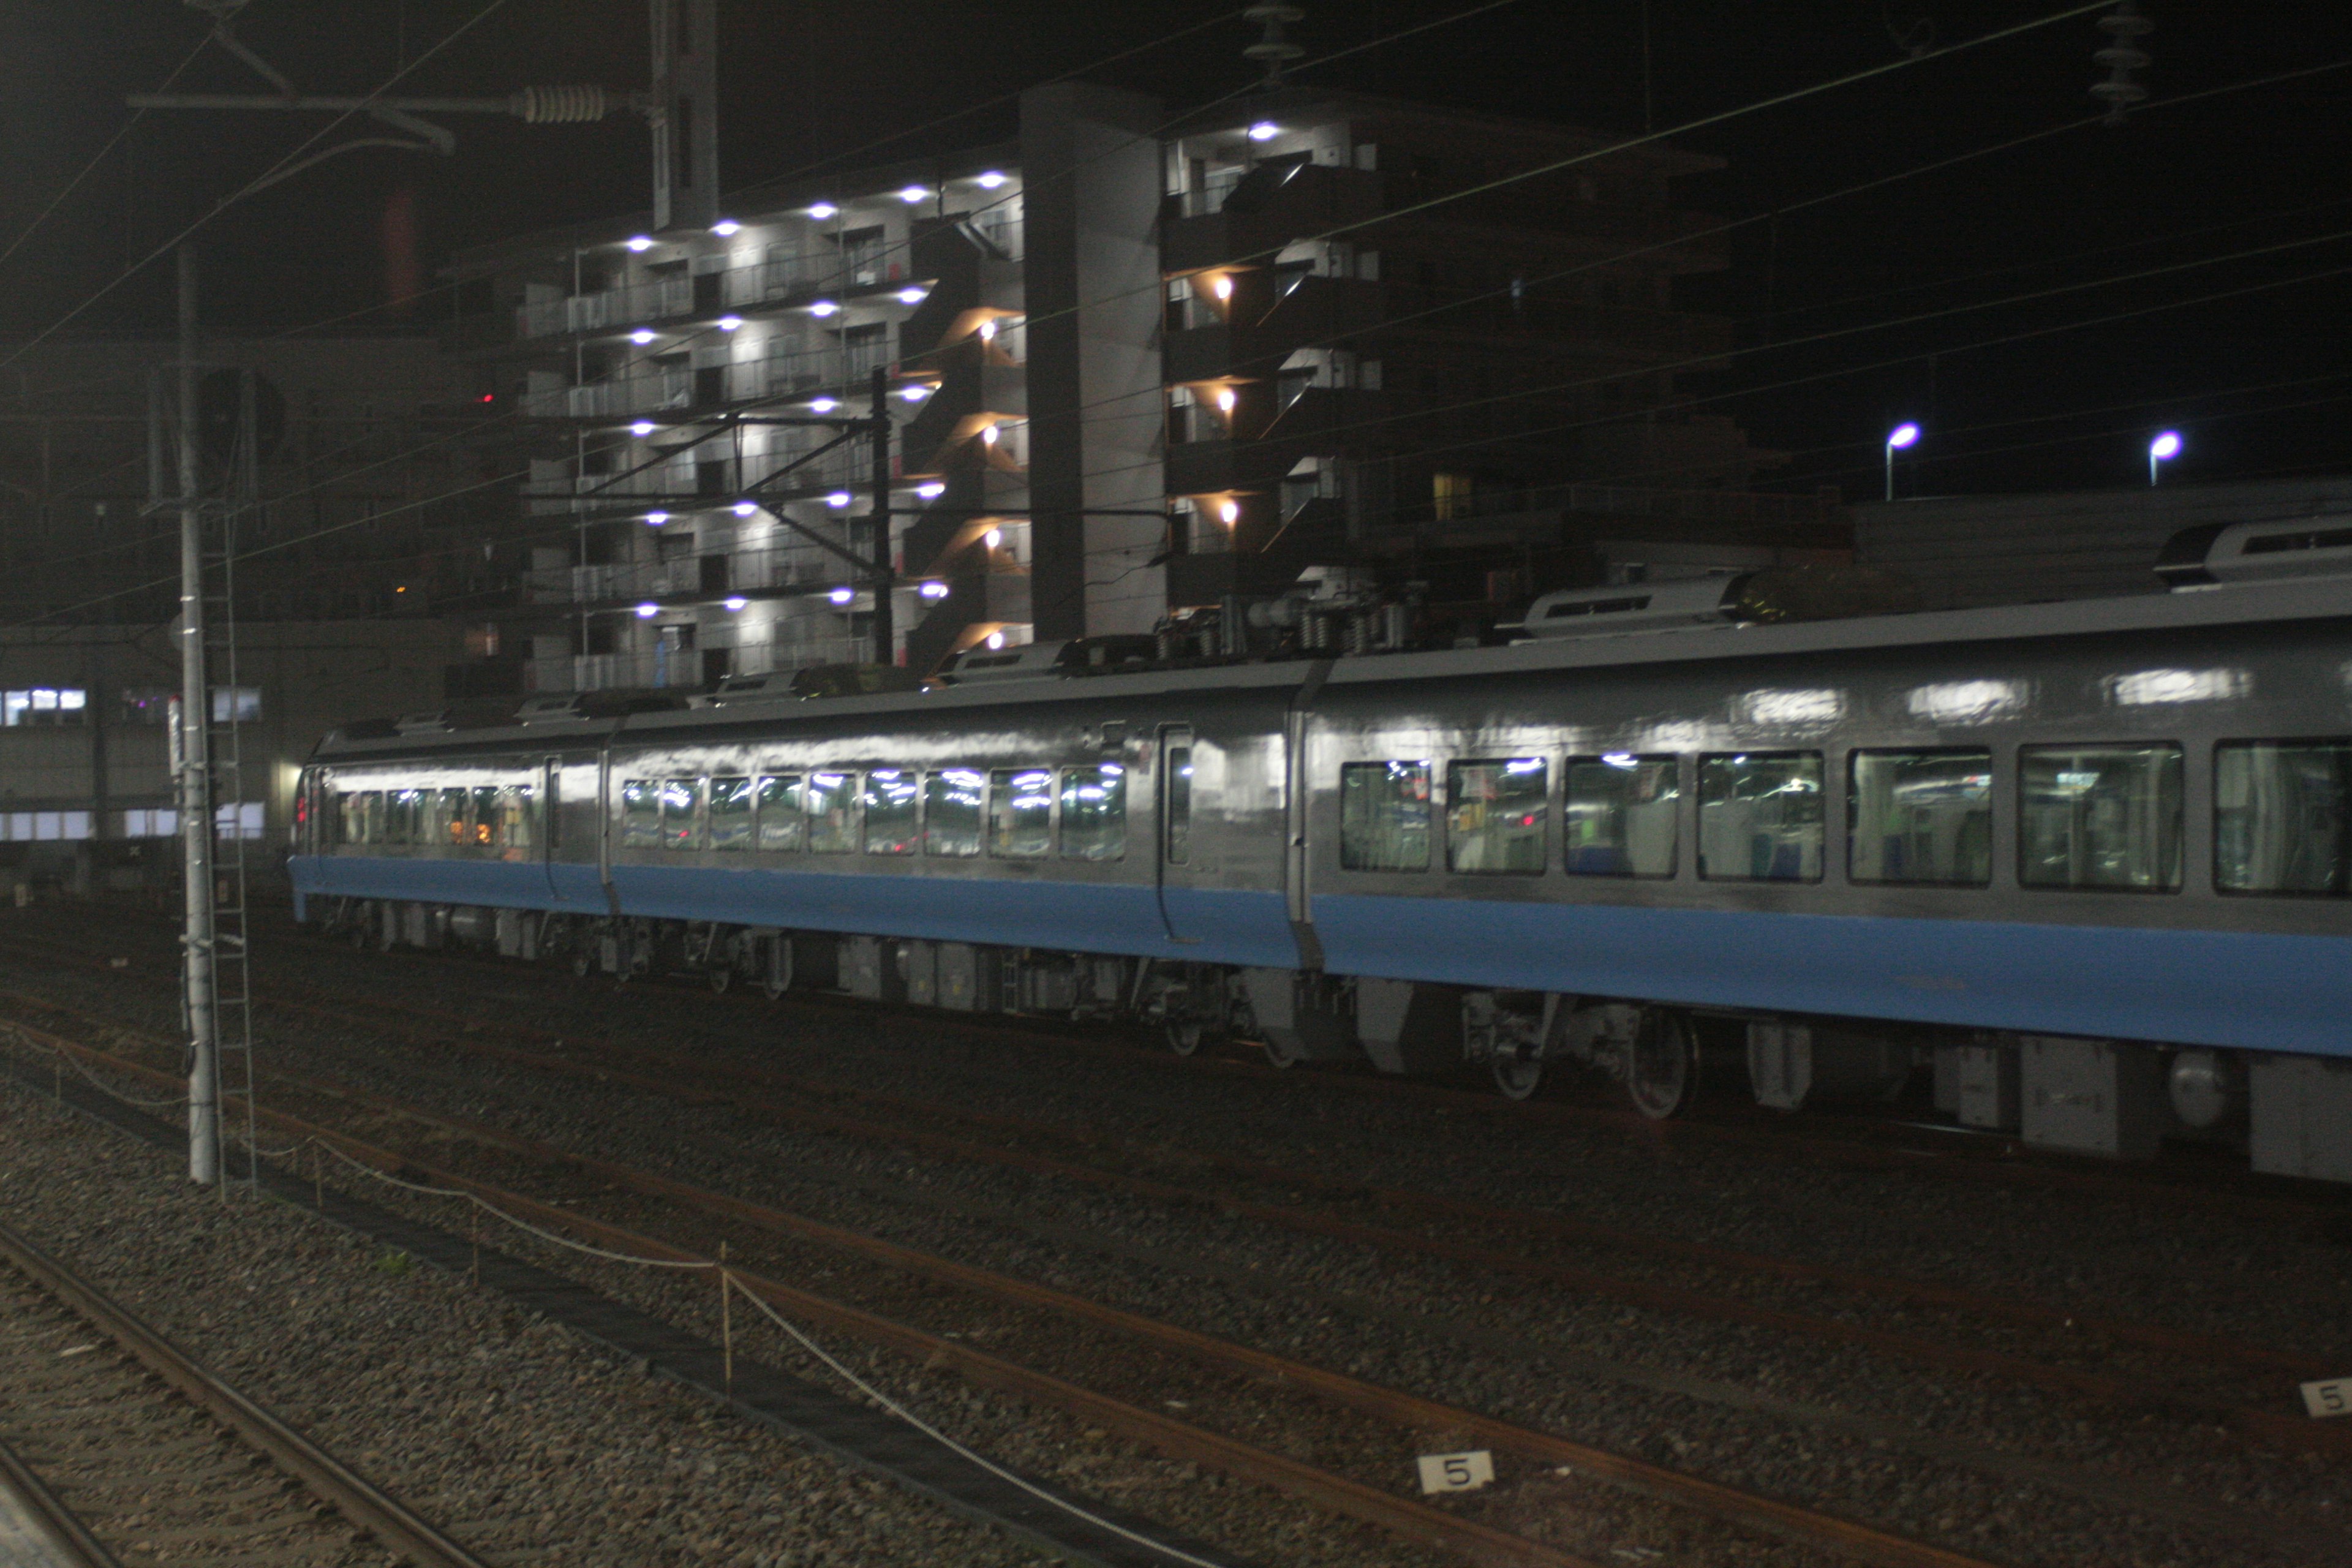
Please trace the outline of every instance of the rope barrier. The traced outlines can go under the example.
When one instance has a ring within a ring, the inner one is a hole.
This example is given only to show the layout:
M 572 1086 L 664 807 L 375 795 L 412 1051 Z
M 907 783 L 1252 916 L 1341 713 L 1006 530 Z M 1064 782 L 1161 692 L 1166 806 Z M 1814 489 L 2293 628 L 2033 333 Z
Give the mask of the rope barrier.
M 740 1293 L 809 1355 L 888 1415 L 999 1479 L 1071 1517 L 1191 1568 L 1225 1568 L 1222 1563 L 1181 1551 L 1069 1501 L 956 1440 L 856 1373 L 800 1328 L 784 1318 L 759 1292 L 745 1286 L 727 1265 L 723 1241 L 719 1259 L 664 1259 L 614 1252 L 567 1237 L 520 1218 L 470 1191 L 405 1180 L 348 1155 L 328 1140 L 313 1135 L 283 1151 L 263 1150 L 249 1141 L 245 1145 L 257 1155 L 292 1161 L 306 1148 L 316 1149 L 374 1181 L 421 1195 L 463 1199 L 473 1215 L 487 1214 L 553 1247 L 609 1262 L 687 1272 L 715 1271 L 719 1285 L 723 1368 L 727 1393 L 732 1394 L 734 1364 L 731 1298 Z M 14 1022 L 0 1021 L 0 1027 L 16 1044 L 68 1063 L 95 1087 L 125 1103 L 147 1110 L 185 1105 L 187 1097 L 146 1102 L 123 1094 L 92 1077 L 70 1051 L 30 1039 Z M 323 1179 L 314 1159 L 312 1179 L 320 1207 L 323 1208 Z M 479 1282 L 479 1239 L 478 1226 L 473 1232 L 475 1284 Z

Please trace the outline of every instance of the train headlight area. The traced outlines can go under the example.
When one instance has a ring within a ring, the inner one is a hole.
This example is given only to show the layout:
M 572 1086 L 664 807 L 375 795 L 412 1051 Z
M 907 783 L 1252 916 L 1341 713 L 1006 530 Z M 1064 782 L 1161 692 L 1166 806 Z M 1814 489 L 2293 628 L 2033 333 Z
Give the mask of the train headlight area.
M 1276 1062 L 1344 1061 L 1405 1075 L 1483 1070 L 1504 1094 L 1530 1095 L 1569 1067 L 1609 1076 L 1644 1115 L 1673 1116 L 1701 1093 L 1738 1092 L 1769 1109 L 1928 1099 L 1950 1125 L 2005 1131 L 2046 1150 L 2137 1160 L 2178 1139 L 2238 1149 L 2256 1172 L 2352 1182 L 2352 629 L 2334 555 L 2352 555 L 2352 531 L 2302 525 L 2209 537 L 2171 595 L 1771 625 L 1724 616 L 1727 584 L 1556 617 L 1589 629 L 1476 649 L 1195 663 L 1070 660 L 1046 646 L 946 689 L 742 691 L 719 706 L 570 704 L 482 729 L 348 728 L 324 742 L 301 779 L 304 828 L 290 864 L 301 918 L 374 946 L 476 946 L 591 973 L 698 972 L 718 984 L 822 988 L 940 1008 L 1139 1021 L 1187 1053 L 1220 1037 L 1258 1042 Z

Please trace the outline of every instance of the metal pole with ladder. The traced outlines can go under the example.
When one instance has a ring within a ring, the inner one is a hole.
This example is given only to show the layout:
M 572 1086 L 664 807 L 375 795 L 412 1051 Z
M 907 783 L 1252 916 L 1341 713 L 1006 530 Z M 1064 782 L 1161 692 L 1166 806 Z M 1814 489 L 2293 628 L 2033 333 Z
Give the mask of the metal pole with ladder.
M 184 245 L 178 252 L 177 487 L 181 552 L 180 626 L 182 691 L 174 721 L 184 888 L 184 973 L 185 1011 L 189 1035 L 189 1175 L 198 1184 L 216 1184 L 221 1173 L 218 1052 L 210 721 L 199 433 L 195 257 Z

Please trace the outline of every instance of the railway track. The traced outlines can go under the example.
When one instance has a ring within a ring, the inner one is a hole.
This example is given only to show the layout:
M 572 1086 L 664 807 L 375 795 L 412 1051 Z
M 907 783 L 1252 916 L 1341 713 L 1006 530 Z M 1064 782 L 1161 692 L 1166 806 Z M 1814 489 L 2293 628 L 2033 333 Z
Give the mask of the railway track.
M 2000 1134 L 1819 1110 L 1793 1114 L 1711 1106 L 1661 1123 L 1625 1110 L 1559 1099 L 1515 1100 L 1449 1084 L 1356 1072 L 1307 1069 L 1318 1091 L 1491 1119 L 1500 1124 L 1599 1128 L 1645 1143 L 1725 1148 L 1793 1163 L 1894 1172 L 1958 1184 L 2048 1191 L 2335 1227 L 2352 1236 L 2352 1197 L 2299 1192 L 2284 1180 L 2206 1169 L 2192 1157 L 2175 1157 L 2170 1163 L 2194 1171 L 2184 1179 L 2169 1171 L 2129 1172 L 2036 1149 Z M 785 1004 L 843 1016 L 906 1019 L 942 1035 L 995 1041 L 1021 1039 L 1048 1047 L 1194 1077 L 1273 1083 L 1296 1080 L 1301 1069 L 1273 1067 L 1246 1049 L 1206 1050 L 1187 1058 L 1050 1019 L 901 1007 L 835 994 L 793 992 Z M 535 983 L 558 1005 L 580 1006 L 580 984 L 569 977 L 461 954 L 455 961 L 502 977 Z M 766 1016 L 773 1005 L 738 989 L 719 994 L 685 984 L 673 991 L 682 1005 Z M 81 968 L 108 967 L 89 948 L 0 929 L 0 942 L 47 952 Z M 451 954 L 370 953 L 369 965 L 447 966 Z M 338 950 L 324 942 L 275 936 L 260 942 L 329 957 Z M 148 963 L 176 965 L 176 951 L 150 945 L 142 957 Z M 126 945 L 120 927 L 108 927 L 101 937 L 115 958 Z M 461 1026 L 480 1022 L 444 1016 Z
M 80 1568 L 150 1563 L 324 1568 L 404 1562 L 416 1568 L 486 1568 L 481 1560 L 184 1352 L 120 1304 L 9 1228 L 0 1226 L 0 1463 Z
M 263 1002 L 320 1024 L 700 1107 L 719 1108 L 869 1144 L 1077 1182 L 1149 1202 L 1193 1205 L 1302 1234 L 1351 1241 L 1632 1301 L 1650 1310 L 1706 1314 L 1801 1336 L 1814 1328 L 1722 1296 L 1722 1279 L 1764 1287 L 1795 1284 L 1891 1310 L 1908 1321 L 1902 1343 L 1826 1321 L 1832 1335 L 1961 1374 L 2011 1376 L 2052 1393 L 2106 1404 L 2124 1421 L 2154 1407 L 2193 1421 L 2225 1421 L 2262 1442 L 2342 1456 L 2347 1450 L 2332 1429 L 2290 1414 L 2293 1379 L 2335 1370 L 2316 1358 L 2127 1318 L 1763 1255 L 1676 1242 L 1652 1233 L 1353 1182 L 1203 1149 L 1116 1139 L 1083 1125 L 985 1111 L 941 1100 L 884 1093 L 685 1052 L 651 1050 L 584 1033 L 468 1018 L 435 1006 L 283 984 L 268 987 Z M 2224 1508 L 2200 1515 L 2198 1502 L 2115 1473 L 2068 1475 L 2065 1464 L 1936 1442 L 1919 1451 L 2015 1480 L 2223 1531 L 2249 1528 L 2249 1515 Z M 620 1165 L 595 1173 L 565 1153 L 583 1184 L 571 1200 L 656 1235 L 675 1236 L 673 1222 L 612 1210 L 611 1193 L 699 1213 L 694 1224 L 793 1233 L 785 1221 L 729 1208 L 727 1194 L 698 1193 Z M 1564 1267 L 1546 1248 L 1618 1252 L 1659 1268 L 1697 1268 L 1716 1277 L 1715 1300 Z M 287 1088 L 428 1126 L 478 1149 L 495 1149 L 503 1132 L 405 1103 L 365 1105 L 352 1086 L 286 1079 Z M 1923 1311 L 1998 1323 L 2006 1352 L 1978 1359 Z M 1488 1344 L 1540 1365 L 1549 1347 L 1468 1327 L 1463 1344 Z M 1905 1428 L 1880 1423 L 1871 1445 L 1904 1447 Z M 562 1152 L 508 1147 L 508 1156 L 545 1165 Z M 2263 1379 L 2265 1408 L 2246 1404 L 2249 1373 Z M 2044 1360 L 2018 1356 L 2017 1331 Z M 510 980 L 522 971 L 483 964 L 478 970 Z M 2185 1372 L 2188 1387 L 2168 1390 L 2166 1375 Z M 803 1227 L 794 1244 L 818 1245 Z
M 886 1270 L 1118 1337 L 1136 1349 L 1192 1363 L 1195 1402 L 1223 1406 L 1222 1426 L 1266 1428 L 1261 1410 L 1274 1389 L 1295 1404 L 1304 1395 L 1407 1436 L 1443 1433 L 1490 1446 L 1530 1475 L 1569 1470 L 1738 1528 L 1882 1568 L 1989 1568 L 1981 1560 L 618 1164 L 571 1152 L 461 1118 L 297 1075 L 279 1075 L 283 1088 L 337 1101 L 380 1128 L 389 1116 L 421 1130 L 455 1137 L 477 1150 L 506 1157 L 507 1174 L 497 1180 L 455 1160 L 446 1136 L 431 1161 L 416 1148 L 389 1147 L 297 1114 L 264 1107 L 260 1119 L 282 1134 L 316 1141 L 404 1179 L 470 1193 L 532 1223 L 561 1228 L 594 1245 L 671 1262 L 715 1257 L 710 1236 L 733 1236 L 732 1257 L 761 1258 L 760 1237 L 784 1239 L 861 1258 Z M 929 1365 L 950 1367 L 980 1385 L 1056 1408 L 1169 1456 L 1283 1491 L 1406 1539 L 1481 1561 L 1592 1568 L 1581 1556 L 1457 1513 L 1418 1502 L 1360 1475 L 1301 1462 L 1295 1451 L 1333 1446 L 1334 1432 L 1274 1448 L 1090 1388 L 1062 1373 L 974 1347 L 999 1334 L 968 1320 L 949 1331 L 920 1327 L 743 1266 L 734 1271 L 736 1286 L 797 1318 Z M 168 1087 L 170 1073 L 44 1031 L 21 1030 L 90 1066 L 154 1087 Z M 653 1201 L 627 1223 L 584 1211 L 614 1189 Z M 1152 1371 L 1132 1352 L 1118 1358 L 1118 1381 L 1151 1385 Z M 502 1184 L 537 1173 L 537 1193 Z M 1220 1375 L 1204 1398 L 1198 1371 Z M 1344 1447 L 1362 1432 L 1346 1427 L 1335 1435 Z M 1717 1562 L 1748 1560 L 1735 1543 Z M 547 1172 L 571 1174 L 550 1193 Z

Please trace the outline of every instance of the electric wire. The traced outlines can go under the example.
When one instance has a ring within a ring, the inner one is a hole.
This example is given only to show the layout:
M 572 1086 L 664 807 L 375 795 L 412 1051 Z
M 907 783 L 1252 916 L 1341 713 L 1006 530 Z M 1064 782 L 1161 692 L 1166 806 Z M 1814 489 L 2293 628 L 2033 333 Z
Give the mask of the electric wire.
M 148 110 L 141 109 L 133 110 L 104 145 L 72 176 L 40 212 L 0 252 L 0 266 L 4 266 L 28 240 L 45 224 L 142 121 Z M 169 89 L 199 57 L 212 38 L 208 32 L 166 77 L 155 90 L 160 93 Z
M 235 203 L 269 184 L 292 169 L 303 153 L 352 118 L 508 4 L 509 0 L 489 0 L 482 8 L 411 61 L 404 64 L 353 108 L 341 112 L 268 168 L 226 196 L 93 291 L 47 327 L 17 345 L 0 363 L 3 370 L 78 318 L 144 268 L 185 241 Z

